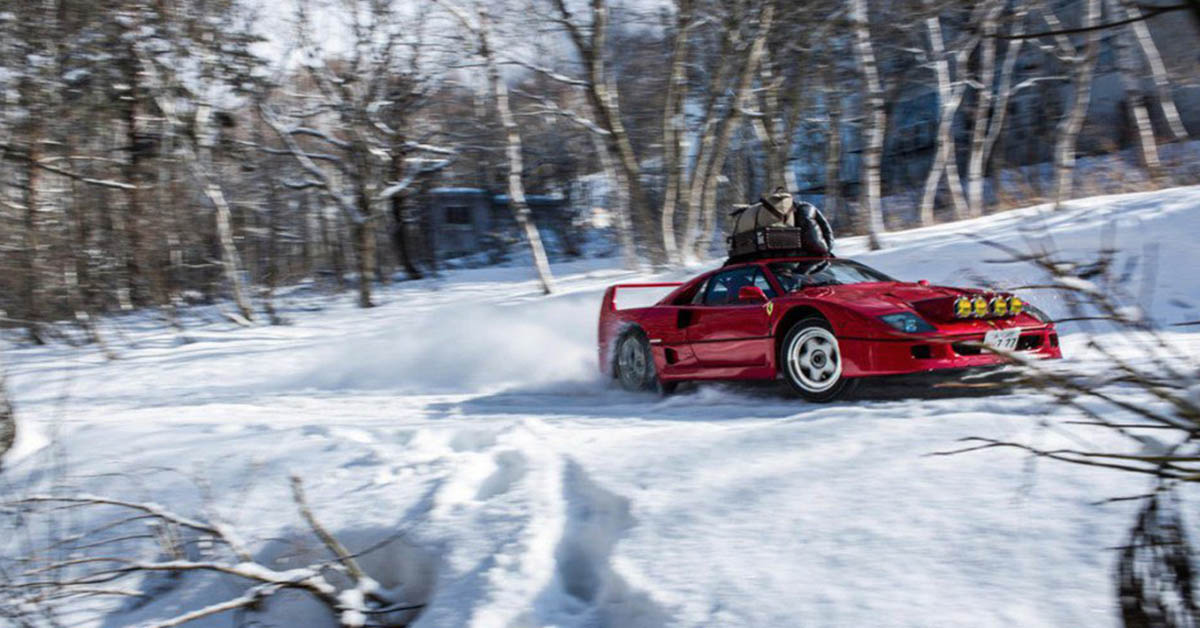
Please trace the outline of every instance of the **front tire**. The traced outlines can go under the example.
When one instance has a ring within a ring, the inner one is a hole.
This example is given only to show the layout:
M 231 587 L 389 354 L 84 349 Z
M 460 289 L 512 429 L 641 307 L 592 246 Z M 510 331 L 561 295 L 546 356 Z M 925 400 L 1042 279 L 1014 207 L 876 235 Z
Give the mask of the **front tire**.
M 633 392 L 657 391 L 661 394 L 668 394 L 674 390 L 676 382 L 660 382 L 656 372 L 652 351 L 645 333 L 640 328 L 633 328 L 620 335 L 613 358 L 613 374 L 623 389 Z
M 848 394 L 857 387 L 858 379 L 842 377 L 843 364 L 838 341 L 827 321 L 819 317 L 810 317 L 801 320 L 790 328 L 781 345 L 778 358 L 778 368 L 795 393 L 809 401 L 816 402 L 829 402 Z

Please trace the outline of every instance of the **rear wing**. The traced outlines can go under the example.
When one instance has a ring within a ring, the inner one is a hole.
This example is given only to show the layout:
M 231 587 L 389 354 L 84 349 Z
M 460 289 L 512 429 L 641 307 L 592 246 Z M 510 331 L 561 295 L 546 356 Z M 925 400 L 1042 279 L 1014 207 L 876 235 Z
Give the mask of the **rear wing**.
M 657 283 L 639 283 L 617 284 L 608 287 L 605 292 L 602 303 L 602 312 L 610 312 L 618 310 L 616 298 L 618 290 L 629 289 L 644 289 L 667 288 L 675 288 L 684 284 L 681 282 L 659 282 Z

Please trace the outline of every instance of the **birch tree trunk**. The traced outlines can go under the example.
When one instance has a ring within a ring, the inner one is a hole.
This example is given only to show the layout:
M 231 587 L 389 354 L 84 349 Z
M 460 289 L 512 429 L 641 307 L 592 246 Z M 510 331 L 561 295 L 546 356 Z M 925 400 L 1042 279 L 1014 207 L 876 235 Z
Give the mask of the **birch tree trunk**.
M 530 247 L 534 266 L 543 294 L 553 293 L 553 279 L 540 234 L 527 203 L 522 179 L 523 173 L 522 142 L 515 119 L 510 106 L 507 85 L 501 76 L 496 58 L 490 42 L 490 17 L 484 3 L 478 3 L 480 50 L 487 66 L 488 77 L 495 101 L 496 110 L 505 132 L 508 170 L 507 183 L 510 208 Z
M 1136 134 L 1140 150 L 1142 164 L 1151 180 L 1156 182 L 1161 176 L 1161 166 L 1158 152 L 1158 148 L 1140 79 L 1138 61 L 1133 52 L 1133 28 L 1125 28 L 1116 34 L 1114 41 L 1117 67 L 1124 95 L 1124 100 L 1131 125 Z M 1118 0 L 1106 0 L 1110 14 L 1118 18 L 1122 17 L 1123 9 Z
M 664 101 L 663 114 L 663 173 L 666 180 L 661 219 L 662 238 L 665 257 L 675 260 L 678 256 L 675 221 L 676 211 L 685 176 L 685 164 L 684 139 L 685 133 L 683 104 L 687 94 L 687 77 L 686 68 L 688 32 L 690 27 L 693 0 L 678 0 L 676 24 L 670 67 L 670 76 Z
M 725 163 L 733 134 L 740 124 L 741 113 L 750 94 L 756 72 L 764 53 L 766 41 L 772 28 L 775 8 L 774 4 L 768 4 L 763 10 L 758 20 L 758 32 L 746 55 L 727 117 L 722 125 L 713 149 L 713 159 L 709 162 L 707 172 L 694 175 L 703 174 L 702 184 L 701 213 L 703 220 L 698 232 L 689 236 L 688 249 L 702 258 L 706 252 L 706 247 L 710 242 L 715 222 L 717 187 L 718 180 Z
M 1175 105 L 1167 72 L 1145 20 L 1139 19 L 1143 16 L 1137 5 L 1123 0 L 1127 17 L 1135 19 L 1130 26 L 1141 49 L 1148 62 L 1158 95 L 1161 111 L 1175 140 L 1182 140 L 1188 138 L 1188 133 L 1177 110 Z
M 884 93 L 878 72 L 872 44 L 866 0 L 851 0 L 851 7 L 855 42 L 856 58 L 863 77 L 863 100 L 866 111 L 863 133 L 865 137 L 863 153 L 862 188 L 861 198 L 865 198 L 860 210 L 865 221 L 870 250 L 881 249 L 880 235 L 885 229 L 882 218 L 881 199 L 881 162 L 886 124 Z
M 189 159 L 206 196 L 214 208 L 217 234 L 221 253 L 221 264 L 224 276 L 229 284 L 234 303 L 239 315 L 248 322 L 253 320 L 254 313 L 243 277 L 240 257 L 233 238 L 231 209 L 212 169 L 211 142 L 213 141 L 210 117 L 212 109 L 206 103 L 197 106 L 195 121 L 195 134 L 199 148 L 196 154 Z
M 972 153 L 968 177 L 971 186 L 970 180 L 976 181 L 980 201 L 978 207 L 981 211 L 984 206 L 982 187 L 982 180 L 987 172 L 997 142 L 1003 130 L 1008 111 L 1009 102 L 1013 93 L 1013 79 L 1024 39 L 1016 38 L 1009 40 L 1005 53 L 1005 57 L 997 89 L 997 95 L 983 144 L 978 154 Z M 1014 36 L 1024 33 L 1024 26 L 1028 13 L 1028 6 L 1019 2 L 1012 18 Z
M 221 253 L 221 264 L 224 276 L 229 283 L 236 308 L 241 317 L 248 321 L 253 321 L 253 312 L 242 275 L 240 257 L 233 240 L 230 207 L 219 185 L 211 180 L 203 182 L 204 193 L 214 207 L 217 232 Z
M 683 241 L 677 261 L 683 262 L 691 248 L 690 243 L 694 241 L 701 226 L 706 177 L 711 167 L 715 145 L 723 119 L 719 114 L 720 95 L 726 91 L 725 84 L 733 70 L 734 45 L 733 26 L 729 26 L 723 39 L 721 52 L 718 56 L 719 62 L 715 77 L 710 84 L 710 90 L 706 105 L 687 193 L 684 198 L 686 214 L 683 230 Z
M 1055 194 L 1056 208 L 1060 209 L 1072 193 L 1077 139 L 1086 115 L 1090 99 L 1100 37 L 1099 31 L 1093 30 L 1085 34 L 1086 42 L 1083 51 L 1077 51 L 1072 61 L 1073 89 L 1070 103 L 1056 130 L 1055 159 Z M 1087 0 L 1081 27 L 1088 28 L 1095 26 L 1099 17 L 1100 9 L 1099 0 Z M 1047 11 L 1046 16 L 1053 29 L 1058 22 L 1057 18 L 1050 19 L 1053 14 Z
M 952 86 L 949 66 L 940 24 L 940 17 L 934 16 L 925 20 L 930 42 L 930 49 L 937 81 L 937 92 L 939 100 L 939 121 L 936 139 L 936 152 L 927 177 L 919 210 L 919 221 L 922 226 L 932 224 L 934 220 L 934 206 L 938 186 L 945 175 L 953 199 L 955 219 L 961 219 L 967 212 L 962 198 L 954 150 L 954 141 L 951 132 L 954 118 L 961 103 L 964 90 L 962 86 Z
M 1004 3 L 993 1 L 984 11 L 981 25 L 982 37 L 980 44 L 978 81 L 974 114 L 971 128 L 970 151 L 968 159 L 967 192 L 967 215 L 971 217 L 982 216 L 984 206 L 983 183 L 985 161 L 984 156 L 984 147 L 987 135 L 990 117 L 994 115 L 992 106 L 995 89 L 996 36 L 998 31 L 998 18 L 1004 7 Z

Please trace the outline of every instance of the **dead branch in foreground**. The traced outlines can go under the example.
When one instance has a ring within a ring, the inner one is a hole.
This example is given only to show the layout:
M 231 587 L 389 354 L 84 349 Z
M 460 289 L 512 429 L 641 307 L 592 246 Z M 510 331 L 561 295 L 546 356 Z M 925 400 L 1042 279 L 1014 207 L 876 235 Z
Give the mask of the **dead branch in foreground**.
M 1107 367 L 1101 372 L 1068 360 L 1056 365 L 1029 359 L 1020 352 L 1007 352 L 980 345 L 980 349 L 1003 355 L 1017 365 L 1021 383 L 1044 392 L 1058 405 L 1084 417 L 1073 416 L 1062 425 L 1083 425 L 1116 433 L 1130 446 L 1117 450 L 1036 446 L 1025 442 L 978 437 L 961 438 L 961 447 L 929 454 L 941 457 L 998 448 L 1021 450 L 1033 456 L 1106 471 L 1132 473 L 1150 478 L 1152 490 L 1136 496 L 1116 498 L 1103 503 L 1137 501 L 1141 504 L 1126 545 L 1119 549 L 1114 585 L 1122 621 L 1127 628 L 1168 628 L 1200 625 L 1192 550 L 1181 512 L 1179 488 L 1200 481 L 1200 368 L 1193 357 L 1160 329 L 1160 325 L 1147 312 L 1156 271 L 1154 250 L 1120 261 L 1113 228 L 1105 233 L 1106 243 L 1095 260 L 1076 261 L 1054 252 L 1048 237 L 1029 253 L 999 243 L 979 240 L 1009 256 L 999 263 L 1027 263 L 1041 270 L 1047 278 L 1025 289 L 1049 289 L 1062 297 L 1069 316 L 1057 320 L 1080 327 L 1085 337 L 1084 348 Z M 1140 265 L 1141 281 L 1134 281 Z
M 93 521 L 53 543 L 39 545 L 29 538 L 24 555 L 0 561 L 0 615 L 26 627 L 62 626 L 61 618 L 80 600 L 101 596 L 124 598 L 139 606 L 170 590 L 155 586 L 154 574 L 167 577 L 169 588 L 176 587 L 181 576 L 190 573 L 219 574 L 247 584 L 239 595 L 147 624 L 145 628 L 165 628 L 178 626 L 223 613 L 261 609 L 273 596 L 284 591 L 300 591 L 329 609 L 341 627 L 353 628 L 406 626 L 423 606 L 380 586 L 356 560 L 398 538 L 394 535 L 354 555 L 316 517 L 306 498 L 301 479 L 291 477 L 293 502 L 308 528 L 332 558 L 280 571 L 253 557 L 248 545 L 231 525 L 214 517 L 189 517 L 157 504 L 83 494 L 32 495 L 0 503 L 0 518 L 9 518 L 14 530 L 46 529 L 73 519 Z

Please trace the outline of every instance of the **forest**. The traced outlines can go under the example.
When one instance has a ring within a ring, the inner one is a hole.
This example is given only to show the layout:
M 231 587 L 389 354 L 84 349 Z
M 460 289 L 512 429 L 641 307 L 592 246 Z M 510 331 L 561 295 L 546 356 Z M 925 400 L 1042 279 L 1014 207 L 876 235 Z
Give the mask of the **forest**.
M 723 247 L 728 210 L 780 187 L 812 197 L 843 234 L 868 234 L 875 247 L 886 230 L 966 218 L 1046 199 L 1059 201 L 1103 189 L 1075 165 L 1082 156 L 1119 155 L 1120 191 L 1196 181 L 1185 120 L 1200 121 L 1194 53 L 1195 18 L 1184 5 L 1148 8 L 1124 0 L 936 2 L 775 2 L 771 1 L 622 3 L 543 0 L 504 2 L 354 0 L 257 5 L 233 0 L 160 2 L 8 1 L 0 14 L 0 301 L 4 323 L 41 342 L 44 322 L 73 320 L 101 343 L 91 319 L 103 313 L 155 307 L 169 320 L 181 305 L 228 298 L 232 317 L 270 320 L 276 288 L 317 277 L 335 290 L 356 289 L 360 306 L 371 307 L 373 285 L 436 273 L 445 261 L 431 235 L 445 226 L 430 217 L 429 190 L 470 186 L 509 197 L 507 220 L 489 230 L 487 246 L 530 263 L 548 293 L 554 287 L 547 258 L 580 255 L 579 241 L 604 240 L 630 266 L 664 267 L 717 254 Z M 559 199 L 559 210 L 540 217 L 528 207 L 529 193 Z M 607 217 L 601 230 L 588 218 L 598 207 Z M 601 193 L 582 196 L 581 181 Z

